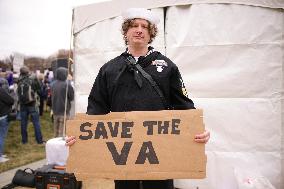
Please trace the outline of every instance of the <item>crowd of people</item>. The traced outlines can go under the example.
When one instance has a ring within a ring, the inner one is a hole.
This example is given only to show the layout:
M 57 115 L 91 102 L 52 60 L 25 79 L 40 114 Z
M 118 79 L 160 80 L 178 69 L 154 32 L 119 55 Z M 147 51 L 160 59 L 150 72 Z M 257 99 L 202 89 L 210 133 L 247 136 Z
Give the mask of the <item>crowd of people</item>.
M 27 126 L 30 119 L 34 127 L 35 139 L 38 145 L 44 145 L 45 141 L 41 129 L 40 117 L 43 115 L 44 111 L 50 112 L 51 121 L 53 121 L 54 127 L 54 137 L 62 137 L 64 133 L 64 115 L 69 117 L 71 106 L 71 102 L 74 98 L 74 90 L 70 80 L 68 80 L 68 72 L 67 68 L 61 67 L 57 68 L 53 77 L 53 72 L 47 71 L 44 73 L 46 74 L 33 72 L 26 66 L 22 66 L 20 70 L 19 74 L 3 69 L 0 70 L 0 145 L 0 163 L 4 163 L 10 159 L 4 153 L 4 149 L 5 139 L 7 135 L 10 121 L 18 120 L 21 130 L 21 143 L 24 145 L 28 143 L 28 133 Z M 66 95 L 67 93 L 67 100 L 65 103 Z M 68 94 L 66 91 L 68 85 Z M 67 107 L 64 106 L 67 101 Z

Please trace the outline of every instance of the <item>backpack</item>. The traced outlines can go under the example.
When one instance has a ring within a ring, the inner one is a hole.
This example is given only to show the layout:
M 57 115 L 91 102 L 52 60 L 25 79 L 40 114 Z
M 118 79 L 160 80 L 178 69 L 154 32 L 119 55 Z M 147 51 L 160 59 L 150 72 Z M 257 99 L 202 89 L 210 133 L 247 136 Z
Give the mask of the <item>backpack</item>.
M 32 79 L 30 78 L 25 78 L 25 79 L 19 82 L 18 89 L 18 95 L 20 104 L 29 104 L 33 102 L 35 102 L 36 98 L 35 95 L 35 91 L 33 90 L 32 83 Z

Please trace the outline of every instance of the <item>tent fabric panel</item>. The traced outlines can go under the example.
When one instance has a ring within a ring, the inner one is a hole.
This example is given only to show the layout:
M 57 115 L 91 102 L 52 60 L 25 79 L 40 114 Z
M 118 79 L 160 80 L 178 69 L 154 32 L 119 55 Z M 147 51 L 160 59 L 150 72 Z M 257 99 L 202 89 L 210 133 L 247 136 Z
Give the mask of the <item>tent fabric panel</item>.
M 234 98 L 262 98 L 281 97 L 282 85 L 282 64 L 280 64 L 283 50 L 280 44 L 257 44 L 253 45 L 245 45 L 199 46 L 191 46 L 167 47 L 167 56 L 178 65 L 188 92 L 192 97 L 215 98 L 223 98 L 227 97 Z M 182 38 L 182 33 L 177 35 Z
M 283 40 L 282 31 L 283 33 L 283 11 L 279 11 L 267 8 L 257 7 L 229 4 L 225 6 L 222 4 L 201 4 L 197 6 L 192 5 L 174 6 L 168 8 L 166 16 L 166 31 L 171 31 L 176 30 L 179 35 L 177 35 L 173 32 L 166 32 L 167 38 L 167 42 L 166 40 L 167 47 L 194 46 L 211 46 L 228 45 L 269 44 L 273 43 L 280 44 Z M 210 10 L 204 11 L 209 6 L 210 6 Z
M 189 179 L 191 180 L 183 179 L 178 179 L 174 180 L 174 184 L 176 188 L 187 189 L 193 189 L 197 188 L 208 189 L 230 189 L 251 188 L 256 186 L 256 182 L 261 183 L 265 183 L 269 184 L 269 181 L 273 183 L 277 186 L 281 185 L 280 184 L 281 178 L 281 169 L 278 168 L 281 167 L 281 158 L 278 153 L 270 152 L 230 152 L 206 151 L 207 159 L 207 178 L 203 179 Z M 262 189 L 273 188 L 270 184 Z M 251 183 L 249 184 L 246 182 L 250 179 Z M 268 182 L 267 178 L 271 178 Z M 282 187 L 278 187 L 279 189 Z
M 207 150 L 213 151 L 232 152 L 250 152 L 254 151 L 265 152 L 275 152 L 280 154 L 281 146 L 281 108 L 280 99 L 256 98 L 192 98 L 195 103 L 196 108 L 202 108 L 204 112 L 204 123 L 206 128 L 211 131 L 212 138 L 206 146 Z
M 75 104 L 76 102 L 75 107 L 75 112 L 78 113 L 85 113 L 87 112 L 88 98 L 89 94 L 81 94 L 80 92 L 76 91 L 75 92 L 75 97 L 76 99 Z
M 166 32 L 167 56 L 177 63 L 181 71 L 189 93 L 194 97 L 233 97 L 237 98 L 252 97 L 280 97 L 282 89 L 282 66 L 281 62 L 283 54 L 283 40 L 281 36 L 283 29 L 283 12 L 275 11 L 265 8 L 234 5 L 217 5 L 179 6 L 171 7 L 167 10 L 166 21 Z M 250 32 L 248 26 L 263 18 L 272 19 L 264 23 L 253 32 Z M 228 23 L 234 23 L 238 19 L 238 25 L 231 25 Z M 186 30 L 181 29 L 176 26 L 184 26 Z M 238 16 L 238 12 L 242 12 L 242 16 Z M 211 10 L 214 14 L 207 15 Z M 210 7 L 207 11 L 205 7 Z M 217 10 L 224 10 L 220 12 Z M 233 12 L 236 14 L 229 14 Z
M 189 94 L 196 104 L 196 107 L 204 109 L 204 116 L 206 128 L 212 132 L 212 138 L 206 146 L 209 152 L 220 153 L 232 153 L 236 159 L 241 160 L 248 153 L 258 153 L 260 157 L 246 160 L 248 163 L 255 164 L 249 168 L 257 168 L 261 164 L 266 153 L 273 153 L 272 159 L 266 158 L 267 163 L 277 161 L 277 165 L 268 163 L 260 171 L 275 187 L 280 189 L 283 183 L 283 179 L 276 180 L 275 178 L 283 178 L 281 171 L 281 141 L 283 141 L 282 128 L 282 107 L 281 101 L 283 94 L 283 11 L 258 7 L 231 4 L 227 5 L 211 4 L 195 4 L 190 6 L 173 6 L 168 8 L 166 14 L 166 53 L 179 67 Z M 219 171 L 225 168 L 220 164 L 217 169 L 209 168 L 209 172 L 214 171 L 216 175 L 220 175 Z M 214 185 L 216 181 L 208 177 L 209 181 L 205 188 Z M 232 165 L 238 167 L 240 163 L 231 161 Z M 264 22 L 268 18 L 272 20 Z M 181 25 L 185 30 L 180 29 Z
M 121 33 L 121 27 L 122 19 L 121 17 L 117 17 L 115 18 L 109 19 L 99 22 L 76 35 L 75 49 L 80 51 L 86 49 L 93 51 L 99 52 L 102 51 L 111 51 L 115 49 L 120 50 L 124 49 L 124 44 L 123 37 Z
M 94 24 L 103 20 L 115 17 L 121 15 L 121 11 L 131 7 L 142 7 L 151 9 L 154 8 L 166 7 L 179 5 L 198 4 L 232 4 L 249 5 L 262 7 L 275 8 L 280 8 L 284 9 L 284 2 L 281 0 L 261 0 L 263 1 L 255 0 L 174 0 L 176 1 L 168 0 L 158 0 L 154 1 L 150 0 L 138 1 L 117 0 L 113 1 L 108 1 L 100 3 L 97 3 L 89 5 L 81 6 L 74 8 L 74 33 L 77 33 L 89 27 Z

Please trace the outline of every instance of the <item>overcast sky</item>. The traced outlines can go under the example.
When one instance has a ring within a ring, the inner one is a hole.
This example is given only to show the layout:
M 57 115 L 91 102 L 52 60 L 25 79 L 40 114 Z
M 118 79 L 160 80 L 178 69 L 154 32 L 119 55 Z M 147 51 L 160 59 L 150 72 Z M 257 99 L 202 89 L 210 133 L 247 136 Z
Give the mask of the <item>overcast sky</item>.
M 105 0 L 0 0 L 0 59 L 17 52 L 30 56 L 39 56 L 46 57 L 57 51 L 59 49 L 69 49 L 70 43 L 72 11 L 72 8 L 81 5 L 104 1 Z

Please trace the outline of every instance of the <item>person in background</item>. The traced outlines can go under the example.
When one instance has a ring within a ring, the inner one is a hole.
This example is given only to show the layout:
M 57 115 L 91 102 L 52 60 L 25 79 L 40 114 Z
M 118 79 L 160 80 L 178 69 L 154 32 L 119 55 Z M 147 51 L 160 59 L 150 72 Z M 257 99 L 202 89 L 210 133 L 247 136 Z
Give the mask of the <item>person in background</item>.
M 3 73 L 3 69 L 0 73 L 0 78 L 2 78 L 6 80 L 8 83 L 7 79 L 7 75 L 6 71 L 4 72 Z M 9 83 L 7 86 L 9 87 Z
M 39 99 L 40 97 L 39 112 L 40 116 L 44 115 L 43 114 L 45 104 L 47 97 L 47 86 L 45 82 L 44 81 L 44 76 L 43 74 L 39 74 L 38 77 L 39 82 L 40 86 L 40 90 Z
M 52 101 L 51 96 L 51 83 L 49 79 L 49 72 L 50 74 L 49 70 L 48 73 L 47 71 L 44 77 L 44 83 L 46 87 L 47 98 L 46 101 L 46 105 L 45 109 L 46 108 L 45 110 L 47 111 L 49 108 L 50 112 L 51 113 L 52 113 L 51 106 L 52 106 L 52 102 L 50 101 Z
M 46 73 L 44 77 L 44 81 L 48 83 L 49 83 L 49 71 L 47 72 Z
M 18 96 L 17 92 L 18 86 L 19 74 L 17 73 L 15 73 L 13 77 L 14 78 L 13 81 L 14 79 L 13 87 L 14 93 L 13 91 L 14 95 L 14 101 L 15 99 L 14 105 L 13 105 L 16 112 L 17 112 L 16 119 L 16 120 L 20 120 L 21 119 L 20 116 L 20 108 Z
M 9 123 L 8 120 L 8 114 L 11 112 L 14 101 L 13 97 L 9 95 L 8 86 L 9 85 L 7 80 L 5 78 L 1 77 L 0 80 L 0 123 L 0 163 L 2 163 L 8 161 L 9 159 L 3 154 L 4 150 L 4 146 L 5 140 L 8 130 Z
M 140 8 L 131 8 L 124 12 L 123 17 L 122 30 L 123 38 L 127 47 L 125 52 L 106 63 L 100 69 L 88 98 L 87 114 L 93 115 L 106 114 L 110 112 L 143 111 L 155 111 L 169 109 L 177 110 L 194 109 L 194 104 L 192 100 L 188 98 L 182 78 L 178 68 L 172 61 L 149 45 L 153 41 L 157 34 L 157 26 L 159 19 L 154 13 L 146 9 Z M 167 180 L 115 180 L 115 189 L 173 189 L 173 179 Z M 210 137 L 210 132 L 206 131 L 203 133 L 197 134 L 194 140 L 199 143 L 206 143 Z M 150 75 L 156 83 L 164 97 L 163 98 L 146 78 L 141 73 L 141 68 Z M 66 145 L 70 146 L 76 142 L 75 136 L 66 137 Z
M 51 99 L 52 105 L 51 107 L 53 112 L 54 134 L 55 137 L 62 137 L 64 133 L 64 116 L 66 110 L 66 118 L 67 119 L 68 119 L 70 115 L 71 103 L 74 99 L 74 90 L 71 84 L 71 81 L 67 81 L 68 71 L 67 69 L 63 67 L 59 67 L 56 71 L 56 76 L 55 80 L 51 86 Z M 65 103 L 67 103 L 66 105 L 66 109 L 65 108 Z M 66 91 L 67 89 L 67 93 L 66 95 Z
M 27 144 L 28 140 L 28 135 L 27 131 L 28 121 L 29 116 L 31 116 L 32 121 L 34 128 L 35 135 L 36 141 L 39 144 L 43 144 L 44 142 L 42 138 L 41 127 L 40 125 L 39 114 L 37 106 L 36 97 L 40 92 L 40 88 L 39 83 L 36 77 L 32 77 L 29 73 L 29 68 L 25 66 L 24 66 L 20 68 L 20 76 L 19 78 L 17 92 L 19 100 L 20 107 L 21 127 L 22 144 Z
M 13 85 L 14 82 L 13 77 L 13 71 L 7 71 L 7 80 L 9 84 L 9 86 Z

